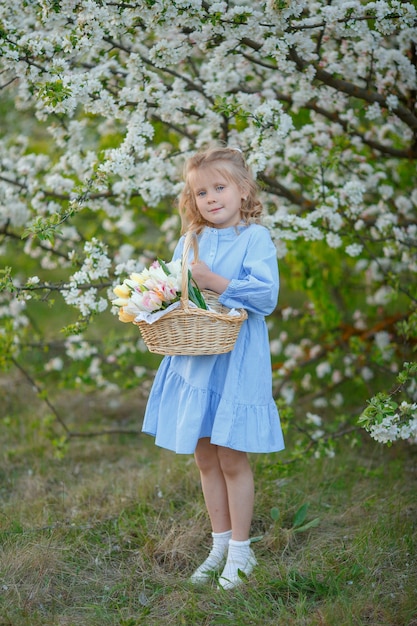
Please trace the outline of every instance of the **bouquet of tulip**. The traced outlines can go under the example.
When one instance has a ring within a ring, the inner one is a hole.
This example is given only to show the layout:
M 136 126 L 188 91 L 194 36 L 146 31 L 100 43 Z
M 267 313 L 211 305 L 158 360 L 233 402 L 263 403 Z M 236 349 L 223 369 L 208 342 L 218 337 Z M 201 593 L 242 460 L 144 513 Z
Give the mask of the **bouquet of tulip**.
M 119 320 L 123 322 L 134 322 L 139 319 L 148 321 L 150 314 L 165 311 L 175 303 L 180 301 L 182 285 L 182 259 L 166 263 L 158 258 L 151 266 L 138 273 L 133 273 L 113 290 L 117 298 L 112 300 L 112 304 L 119 307 Z M 188 271 L 188 299 L 199 308 L 207 310 L 207 305 L 202 294 L 192 277 L 190 269 Z

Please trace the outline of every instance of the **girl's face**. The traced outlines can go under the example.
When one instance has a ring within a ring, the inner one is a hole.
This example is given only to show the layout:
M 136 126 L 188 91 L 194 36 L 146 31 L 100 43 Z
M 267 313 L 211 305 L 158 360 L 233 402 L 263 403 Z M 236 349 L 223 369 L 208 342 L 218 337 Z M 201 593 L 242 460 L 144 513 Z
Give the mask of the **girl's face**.
M 204 168 L 195 171 L 191 177 L 190 186 L 196 202 L 198 210 L 205 221 L 209 222 L 216 228 L 221 229 L 237 225 L 241 220 L 241 203 L 244 193 L 237 184 L 227 179 L 214 169 Z

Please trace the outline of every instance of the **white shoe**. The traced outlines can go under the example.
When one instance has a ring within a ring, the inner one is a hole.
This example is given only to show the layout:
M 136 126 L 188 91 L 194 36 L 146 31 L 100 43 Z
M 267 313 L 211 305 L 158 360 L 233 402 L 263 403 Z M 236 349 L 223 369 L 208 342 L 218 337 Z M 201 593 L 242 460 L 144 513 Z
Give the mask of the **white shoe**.
M 257 564 L 257 560 L 251 548 L 249 556 L 243 565 L 233 561 L 229 558 L 223 571 L 218 581 L 219 587 L 226 590 L 232 589 L 244 582 L 245 577 L 249 576 Z
M 224 561 L 224 558 L 216 563 L 209 555 L 205 561 L 196 569 L 189 579 L 191 583 L 196 584 L 201 584 L 210 581 L 213 577 L 213 573 L 219 570 L 221 566 Z

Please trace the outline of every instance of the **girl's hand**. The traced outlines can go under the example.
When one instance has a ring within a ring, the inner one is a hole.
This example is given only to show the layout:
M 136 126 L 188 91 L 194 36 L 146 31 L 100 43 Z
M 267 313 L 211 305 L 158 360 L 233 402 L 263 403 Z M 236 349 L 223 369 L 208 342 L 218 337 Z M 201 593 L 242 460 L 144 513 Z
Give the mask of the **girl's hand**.
M 193 277 L 200 289 L 208 288 L 207 285 L 207 281 L 209 278 L 209 274 L 212 273 L 206 263 L 202 261 L 196 261 L 198 262 L 193 261 L 190 268 L 192 273 Z
M 205 262 L 201 261 L 192 262 L 191 267 L 191 272 L 194 279 L 200 289 L 208 289 L 220 294 L 226 289 L 229 283 L 229 280 L 211 271 Z

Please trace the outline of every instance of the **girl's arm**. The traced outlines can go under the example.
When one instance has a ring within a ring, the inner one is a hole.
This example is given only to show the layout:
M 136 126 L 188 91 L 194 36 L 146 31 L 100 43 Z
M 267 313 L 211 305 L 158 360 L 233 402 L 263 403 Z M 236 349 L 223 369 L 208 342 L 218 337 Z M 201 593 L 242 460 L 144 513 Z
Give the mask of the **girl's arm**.
M 243 308 L 249 311 L 266 316 L 273 312 L 277 304 L 279 285 L 279 277 L 276 250 L 268 230 L 263 227 L 252 229 L 250 240 L 246 248 L 239 277 L 230 281 L 226 289 L 220 295 L 219 302 L 229 308 Z
M 231 281 L 211 271 L 207 265 L 202 261 L 195 262 L 193 261 L 191 265 L 191 269 L 192 275 L 197 284 L 200 289 L 207 289 L 215 292 L 221 294 L 226 290 L 230 282 Z

